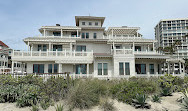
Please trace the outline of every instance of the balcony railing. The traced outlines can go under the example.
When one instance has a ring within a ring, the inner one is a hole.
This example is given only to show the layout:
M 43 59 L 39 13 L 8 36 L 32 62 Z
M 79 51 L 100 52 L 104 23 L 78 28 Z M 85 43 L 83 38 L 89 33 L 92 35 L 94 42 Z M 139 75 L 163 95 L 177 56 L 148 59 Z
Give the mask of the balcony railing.
M 161 54 L 161 53 L 154 51 L 146 51 L 148 50 L 144 51 L 134 51 L 133 53 L 133 49 L 116 49 L 112 51 L 114 55 L 119 55 L 117 54 L 121 55 L 119 54 L 126 54 L 124 55 L 129 54 Z
M 28 56 L 33 57 L 64 57 L 68 56 L 66 57 L 71 56 L 75 57 L 80 56 L 91 56 L 93 55 L 93 51 L 89 52 L 81 51 L 82 52 L 76 51 L 69 51 L 63 50 L 65 51 L 24 51 L 26 52 L 22 51 L 13 51 L 12 56 L 15 57 L 30 57 Z

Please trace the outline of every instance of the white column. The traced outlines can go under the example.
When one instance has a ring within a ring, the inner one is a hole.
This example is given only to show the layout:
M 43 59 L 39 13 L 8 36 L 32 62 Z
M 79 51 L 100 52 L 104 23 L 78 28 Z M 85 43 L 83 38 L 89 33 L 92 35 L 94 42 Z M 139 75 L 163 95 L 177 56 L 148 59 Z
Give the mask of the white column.
M 59 68 L 58 73 L 62 73 L 62 65 L 63 64 L 59 63 Z
M 154 52 L 155 50 L 155 46 L 154 45 L 155 45 L 153 41 L 153 50 Z
M 49 51 L 51 51 L 51 43 L 49 41 Z
M 167 65 L 168 63 L 168 75 L 170 72 L 170 63 L 168 61 Z
M 28 52 L 29 50 L 29 40 L 27 46 L 28 44 Z
M 72 53 L 72 42 L 70 42 L 70 50 Z
M 12 65 L 11 69 L 12 71 L 12 75 L 14 72 L 14 61 L 12 61 Z
M 149 51 L 149 44 L 148 46 L 148 53 Z
M 32 43 L 31 49 L 33 52 L 33 45 Z
M 89 74 L 89 64 L 87 64 L 87 74 Z
M 182 62 L 179 62 L 179 66 L 180 74 L 182 74 L 181 63 Z
M 62 28 L 61 31 L 61 39 L 63 37 L 62 32 Z
M 135 43 L 133 41 L 133 48 L 132 46 L 133 52 L 134 55 L 135 47 Z
M 46 29 L 44 29 L 44 38 L 46 35 Z

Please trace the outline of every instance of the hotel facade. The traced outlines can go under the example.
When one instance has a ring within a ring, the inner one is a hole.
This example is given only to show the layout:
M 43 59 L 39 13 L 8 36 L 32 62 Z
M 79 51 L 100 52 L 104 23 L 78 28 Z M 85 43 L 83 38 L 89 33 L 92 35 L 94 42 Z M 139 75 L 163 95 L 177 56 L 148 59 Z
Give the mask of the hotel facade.
M 22 67 L 22 72 L 31 73 L 49 73 L 47 74 L 56 73 L 68 73 L 74 76 L 82 76 L 102 78 L 122 78 L 134 76 L 149 76 L 162 75 L 167 73 L 177 75 L 184 75 L 184 60 L 180 59 L 176 60 L 167 55 L 162 54 L 156 51 L 155 44 L 158 41 L 151 39 L 144 39 L 138 31 L 141 29 L 138 27 L 129 27 L 125 26 L 119 27 L 110 27 L 106 29 L 103 25 L 105 17 L 81 16 L 75 16 L 76 26 L 60 26 L 60 24 L 56 24 L 56 26 L 42 26 L 39 30 L 42 36 L 24 38 L 24 41 L 27 45 L 28 51 L 12 51 L 12 73 L 16 72 L 14 65 L 18 62 L 23 64 Z M 173 63 L 178 63 L 180 66 L 172 69 L 170 64 L 175 64 Z

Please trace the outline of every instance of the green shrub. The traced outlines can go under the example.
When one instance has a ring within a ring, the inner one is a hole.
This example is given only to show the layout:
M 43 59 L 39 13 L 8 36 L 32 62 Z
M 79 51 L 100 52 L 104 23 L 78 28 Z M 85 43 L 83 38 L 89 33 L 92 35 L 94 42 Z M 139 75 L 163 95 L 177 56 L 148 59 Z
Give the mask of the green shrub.
M 36 85 L 28 84 L 24 85 L 23 86 L 22 84 L 21 89 L 19 92 L 19 96 L 16 102 L 17 102 L 17 106 L 22 107 L 27 106 L 31 106 L 32 104 L 35 105 L 37 104 L 37 100 L 38 102 L 40 98 L 40 87 Z
M 158 95 L 153 95 L 152 97 L 152 101 L 155 102 L 161 103 L 159 102 L 161 102 L 160 96 Z
M 186 89 L 184 94 L 184 91 L 183 93 L 184 95 L 181 106 L 181 111 L 183 110 L 187 111 L 188 109 L 188 93 Z
M 124 102 L 125 102 L 129 104 L 133 103 L 132 102 L 132 99 L 138 94 L 151 94 L 157 92 L 158 85 L 159 84 L 154 81 L 145 79 L 137 79 L 137 81 L 134 81 L 130 80 L 132 81 L 123 80 L 117 81 L 117 83 L 112 86 L 110 90 L 111 94 L 112 92 L 113 98 L 119 99 L 117 100 Z
M 31 74 L 21 77 L 18 78 L 18 84 L 31 84 L 40 86 L 43 85 L 43 79 L 41 77 L 32 75 L 33 74 Z
M 68 92 L 68 82 L 66 79 L 65 81 L 63 77 L 59 77 L 55 78 L 56 77 L 52 77 L 50 78 L 44 83 L 44 87 L 42 87 L 42 91 L 50 98 L 55 99 L 53 100 L 58 101 L 60 99 L 64 98 L 66 93 Z
M 63 105 L 59 104 L 61 105 L 58 105 L 55 107 L 56 111 L 63 111 L 64 108 Z
M 72 86 L 68 93 L 67 97 L 67 101 L 71 108 L 71 109 L 74 108 L 81 108 L 79 109 L 90 108 L 92 106 L 94 106 L 98 104 L 99 102 L 99 97 L 101 93 L 102 95 L 105 91 L 105 88 L 99 83 L 101 83 L 100 81 L 95 79 L 96 80 L 81 80 L 76 83 L 75 86 Z
M 144 94 L 137 94 L 133 100 L 133 105 L 137 108 L 148 108 L 149 110 L 150 107 L 151 106 L 146 103 L 146 99 L 149 98 Z
M 32 105 L 32 107 L 31 111 L 39 111 L 39 109 L 38 105 Z
M 0 88 L 0 102 L 4 103 L 5 102 L 15 102 L 19 94 L 19 90 L 20 90 L 19 86 L 15 86 L 7 84 L 3 85 L 1 85 Z
M 17 80 L 10 75 L 0 75 L 0 85 L 7 85 L 5 84 L 12 85 L 17 85 Z
M 43 100 L 39 102 L 41 103 L 40 104 L 43 110 L 45 110 L 51 105 L 50 102 L 51 101 L 47 101 Z
M 100 108 L 104 111 L 115 111 L 115 107 L 112 105 L 115 104 L 111 101 L 110 103 L 108 99 L 104 98 L 103 98 L 101 99 L 100 100 Z

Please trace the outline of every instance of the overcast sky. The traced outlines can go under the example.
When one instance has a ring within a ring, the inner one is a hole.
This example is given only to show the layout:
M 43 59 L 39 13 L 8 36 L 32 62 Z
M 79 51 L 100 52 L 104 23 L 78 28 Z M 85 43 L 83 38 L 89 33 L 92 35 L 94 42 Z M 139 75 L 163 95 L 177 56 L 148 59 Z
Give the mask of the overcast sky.
M 29 37 L 35 36 L 40 34 L 38 30 L 41 26 L 51 25 L 55 25 L 57 23 L 67 26 L 75 26 L 75 20 L 74 16 L 101 16 L 106 17 L 104 24 L 104 27 L 115 26 L 128 26 L 133 27 L 131 26 L 141 27 L 140 33 L 142 34 L 144 38 L 149 38 L 154 39 L 154 28 L 157 23 L 162 19 L 179 18 L 188 18 L 188 0 L 0 0 L 0 39 L 12 48 L 22 50 L 28 49 L 23 41 L 24 38 Z

